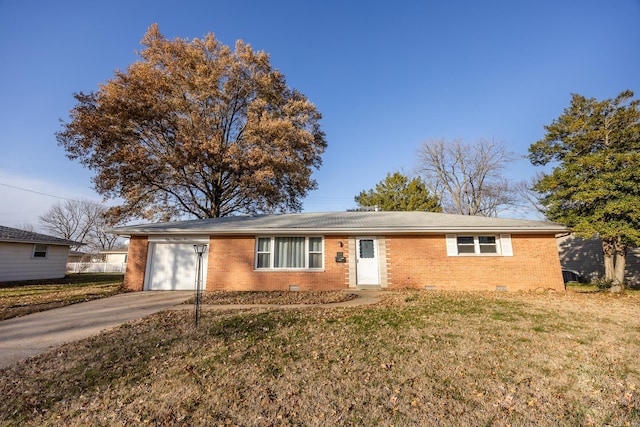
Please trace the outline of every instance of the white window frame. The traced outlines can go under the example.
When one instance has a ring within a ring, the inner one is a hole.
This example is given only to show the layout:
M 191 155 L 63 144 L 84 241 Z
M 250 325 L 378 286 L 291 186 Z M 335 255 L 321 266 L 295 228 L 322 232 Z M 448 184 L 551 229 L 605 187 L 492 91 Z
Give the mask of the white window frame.
M 456 235 L 456 246 L 458 255 L 474 255 L 480 253 L 479 251 L 478 236 L 470 235 Z M 460 240 L 461 238 L 469 239 L 472 241 L 469 243 L 461 243 Z M 463 247 L 472 250 L 471 252 L 467 252 L 461 251 L 461 247 Z
M 49 249 L 49 245 L 43 244 L 34 244 L 33 248 L 32 257 L 32 258 L 37 259 L 45 259 L 48 257 Z M 36 255 L 37 253 L 40 254 L 44 252 L 44 255 Z M 45 248 L 43 252 L 42 248 Z
M 263 270 L 272 268 L 273 264 L 273 248 L 274 242 L 272 238 L 268 237 L 257 237 L 255 243 L 254 268 L 258 270 L 258 269 Z M 264 255 L 268 256 L 269 262 L 269 267 L 259 267 L 259 261 L 260 255 Z M 269 241 L 267 250 L 260 250 L 260 240 L 265 240 Z
M 462 234 L 447 234 L 446 238 L 447 256 L 469 256 L 473 257 L 484 256 L 513 256 L 513 252 L 510 234 L 470 233 L 466 233 Z M 458 237 L 473 237 L 474 245 L 473 243 L 474 253 L 460 253 L 458 249 Z M 481 253 L 480 246 L 480 237 L 495 237 L 495 241 L 496 253 Z
M 305 239 L 306 250 L 305 257 L 307 266 L 310 264 L 310 259 L 312 254 L 320 254 L 320 267 L 309 267 L 309 269 L 315 269 L 313 270 L 323 269 L 324 265 L 324 239 L 320 236 L 310 236 Z M 311 250 L 311 246 L 310 241 L 311 238 L 320 238 L 320 251 L 315 251 Z
M 324 271 L 324 255 L 325 251 L 324 244 L 324 240 L 323 236 L 319 236 L 281 235 L 277 236 L 256 236 L 255 240 L 254 263 L 254 269 L 257 271 Z M 304 238 L 304 267 L 275 267 L 275 242 L 276 238 L 287 238 L 289 237 Z M 321 267 L 309 267 L 310 254 L 321 254 Z M 258 254 L 269 254 L 269 267 L 258 267 Z M 310 251 L 310 239 L 315 239 L 313 238 L 321 239 L 321 247 L 320 251 Z M 259 243 L 260 239 L 269 239 L 269 246 L 268 250 L 259 251 Z

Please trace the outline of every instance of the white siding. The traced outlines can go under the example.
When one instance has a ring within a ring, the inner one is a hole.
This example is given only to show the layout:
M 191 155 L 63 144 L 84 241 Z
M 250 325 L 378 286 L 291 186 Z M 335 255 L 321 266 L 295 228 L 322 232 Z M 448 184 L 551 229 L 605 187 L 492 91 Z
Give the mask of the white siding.
M 60 278 L 65 276 L 66 263 L 69 250 L 69 246 L 49 245 L 47 256 L 46 258 L 32 258 L 34 244 L 27 243 L 20 243 L 0 242 L 0 281 L 30 280 L 37 279 Z
M 106 253 L 106 257 L 105 262 L 111 264 L 124 264 L 126 259 L 127 253 Z

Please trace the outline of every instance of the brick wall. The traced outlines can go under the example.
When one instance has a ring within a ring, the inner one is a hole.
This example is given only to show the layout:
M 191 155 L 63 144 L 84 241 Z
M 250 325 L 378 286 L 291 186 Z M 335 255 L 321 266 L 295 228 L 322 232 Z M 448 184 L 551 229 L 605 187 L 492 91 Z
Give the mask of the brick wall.
M 345 257 L 348 257 L 348 242 L 346 237 L 329 236 L 324 239 L 324 272 L 268 271 L 256 271 L 254 267 L 255 237 L 249 236 L 228 237 L 224 236 L 218 237 L 214 236 L 210 239 L 209 254 L 207 268 L 207 290 L 288 290 L 290 286 L 298 286 L 300 291 L 319 290 L 337 290 L 347 288 L 349 275 L 348 262 L 338 264 L 335 260 L 336 252 L 343 252 Z M 343 246 L 339 246 L 340 241 Z
M 147 259 L 148 249 L 148 241 L 147 236 L 131 236 L 129 246 L 129 257 L 128 255 L 124 284 L 125 288 L 134 291 L 141 291 L 143 290 Z
M 388 288 L 424 288 L 429 285 L 436 289 L 459 290 L 495 290 L 499 286 L 506 286 L 508 291 L 519 290 L 548 289 L 563 290 L 564 286 L 556 243 L 554 235 L 511 235 L 513 256 L 447 256 L 444 234 L 437 236 L 390 236 L 386 238 L 388 274 Z

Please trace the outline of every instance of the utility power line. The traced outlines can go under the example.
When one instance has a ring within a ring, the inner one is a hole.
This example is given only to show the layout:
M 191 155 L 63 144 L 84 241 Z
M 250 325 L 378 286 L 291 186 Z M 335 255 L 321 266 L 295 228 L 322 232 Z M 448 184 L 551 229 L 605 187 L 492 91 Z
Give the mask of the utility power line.
M 65 200 L 73 201 L 75 199 L 72 199 L 60 196 L 50 194 L 37 191 L 24 188 L 12 185 L 1 183 L 0 184 L 0 185 L 11 188 L 36 194 Z

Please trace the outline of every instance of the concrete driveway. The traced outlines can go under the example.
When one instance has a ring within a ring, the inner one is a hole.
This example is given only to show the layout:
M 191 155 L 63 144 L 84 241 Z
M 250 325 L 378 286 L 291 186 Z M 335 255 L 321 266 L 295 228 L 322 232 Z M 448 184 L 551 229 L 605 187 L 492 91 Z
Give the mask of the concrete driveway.
M 104 330 L 172 307 L 182 303 L 194 295 L 192 291 L 152 291 L 127 293 L 32 314 L 0 322 L 0 368 L 31 357 L 63 344 L 95 335 Z

